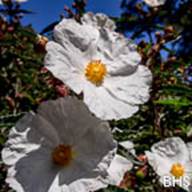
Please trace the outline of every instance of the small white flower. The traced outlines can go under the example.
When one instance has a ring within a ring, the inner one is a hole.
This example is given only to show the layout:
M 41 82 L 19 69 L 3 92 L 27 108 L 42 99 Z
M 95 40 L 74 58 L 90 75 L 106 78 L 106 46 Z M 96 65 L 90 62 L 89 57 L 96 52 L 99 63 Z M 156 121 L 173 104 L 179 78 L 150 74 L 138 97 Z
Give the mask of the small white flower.
M 160 176 L 160 181 L 164 186 L 165 182 L 165 177 L 173 178 L 177 179 L 181 179 L 181 180 L 185 178 L 189 181 L 186 182 L 191 182 L 192 174 L 192 151 L 191 149 L 192 143 L 185 144 L 181 138 L 177 137 L 171 137 L 157 143 L 152 146 L 151 151 L 152 152 L 146 151 L 146 153 L 149 164 L 153 167 L 154 171 Z M 190 190 L 189 189 L 188 183 L 180 182 L 175 183 L 186 190 Z M 190 178 L 190 180 L 187 179 Z
M 149 87 L 152 79 L 150 71 L 145 66 L 139 65 L 141 58 L 136 49 L 135 45 L 129 40 L 122 35 L 114 31 L 115 25 L 113 21 L 109 19 L 106 15 L 100 14 L 95 15 L 88 13 L 83 16 L 80 24 L 73 19 L 63 19 L 54 29 L 54 41 L 48 42 L 46 46 L 47 52 L 45 59 L 45 66 L 52 72 L 54 76 L 61 80 L 75 92 L 78 94 L 83 93 L 84 101 L 92 112 L 98 117 L 106 120 L 128 118 L 138 111 L 138 105 L 147 101 L 149 97 Z
M 116 148 L 116 142 L 114 141 L 108 124 L 91 115 L 84 103 L 72 97 L 68 97 L 53 101 L 49 101 L 41 104 L 37 111 L 37 114 L 31 113 L 26 114 L 11 130 L 8 139 L 2 152 L 2 158 L 5 164 L 9 166 L 6 182 L 14 189 L 18 192 L 88 192 L 97 190 L 108 186 L 108 184 L 117 184 L 126 170 L 130 168 L 130 162 L 123 157 L 115 156 Z M 114 171 L 111 165 L 114 165 Z
M 155 7 L 160 6 L 164 4 L 165 4 L 166 0 L 144 0 L 145 2 L 146 3 L 152 7 Z
M 22 3 L 27 1 L 29 0 L 13 0 L 13 2 Z M 0 0 L 0 4 L 3 4 L 2 0 Z

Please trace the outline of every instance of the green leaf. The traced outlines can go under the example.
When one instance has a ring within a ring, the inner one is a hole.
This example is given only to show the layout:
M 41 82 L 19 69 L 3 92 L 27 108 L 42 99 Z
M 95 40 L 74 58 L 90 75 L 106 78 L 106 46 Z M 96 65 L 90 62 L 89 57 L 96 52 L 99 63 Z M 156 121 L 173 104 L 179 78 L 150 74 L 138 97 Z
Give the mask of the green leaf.
M 191 101 L 186 98 L 169 98 L 165 99 L 161 99 L 153 102 L 156 104 L 165 105 L 170 105 L 174 106 L 179 107 L 191 106 L 192 105 L 192 101 Z
M 192 89 L 188 87 L 179 85 L 164 85 L 163 87 L 162 85 L 162 90 L 163 90 L 169 93 L 178 93 L 188 95 L 190 95 L 191 97 L 192 93 Z
M 44 34 L 53 30 L 56 24 L 57 25 L 59 22 L 60 21 L 56 21 L 52 23 L 51 24 L 44 28 L 40 34 Z

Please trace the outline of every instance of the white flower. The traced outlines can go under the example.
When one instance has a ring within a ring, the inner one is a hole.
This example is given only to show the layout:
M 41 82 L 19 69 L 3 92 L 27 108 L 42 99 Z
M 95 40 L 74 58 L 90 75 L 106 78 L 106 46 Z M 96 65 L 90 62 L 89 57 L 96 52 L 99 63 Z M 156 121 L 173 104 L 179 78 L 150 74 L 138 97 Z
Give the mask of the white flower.
M 29 0 L 13 0 L 13 2 L 22 3 L 27 1 Z M 0 4 L 3 4 L 2 0 L 0 0 Z
M 144 0 L 146 4 L 147 3 L 149 6 L 154 7 L 160 6 L 164 4 L 165 4 L 166 0 Z
M 54 76 L 61 80 L 75 92 L 78 94 L 83 93 L 84 101 L 92 112 L 98 117 L 106 120 L 128 118 L 138 111 L 138 105 L 147 101 L 149 97 L 149 86 L 151 82 L 151 73 L 145 66 L 139 65 L 141 58 L 137 52 L 134 44 L 122 35 L 114 31 L 115 25 L 113 21 L 109 19 L 106 15 L 100 14 L 95 15 L 88 13 L 83 16 L 81 25 L 73 19 L 63 19 L 54 29 L 54 41 L 48 42 L 46 46 L 47 52 L 45 59 L 45 66 L 52 72 Z
M 192 151 L 191 149 L 192 143 L 185 144 L 181 138 L 177 137 L 171 137 L 157 143 L 152 146 L 151 151 L 151 152 L 147 151 L 146 153 L 149 163 L 153 168 L 156 173 L 160 176 L 160 182 L 164 184 L 165 186 L 165 181 L 167 176 L 171 181 L 171 178 L 178 179 L 182 179 L 180 180 L 184 182 L 179 182 L 175 183 L 177 184 L 181 187 L 189 191 L 189 187 L 187 182 L 191 182 L 192 176 Z
M 118 183 L 125 171 L 130 168 L 130 162 L 124 158 L 119 160 L 119 156 L 114 157 L 116 150 L 116 142 L 114 141 L 108 124 L 91 115 L 84 103 L 72 97 L 68 97 L 53 101 L 49 101 L 41 104 L 37 111 L 37 114 L 31 113 L 26 114 L 11 130 L 8 139 L 2 152 L 2 158 L 5 164 L 9 166 L 6 182 L 14 189 L 18 192 L 85 192 L 94 191 L 101 188 L 107 187 L 108 184 Z M 111 163 L 115 166 L 114 172 Z M 114 175 L 110 175 L 111 171 Z

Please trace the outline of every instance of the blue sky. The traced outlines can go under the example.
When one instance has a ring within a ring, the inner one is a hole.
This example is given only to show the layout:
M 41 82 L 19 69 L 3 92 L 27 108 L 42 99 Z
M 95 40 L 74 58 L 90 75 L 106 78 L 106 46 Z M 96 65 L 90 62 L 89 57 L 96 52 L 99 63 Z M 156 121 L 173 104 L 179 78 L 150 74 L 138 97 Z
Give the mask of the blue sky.
M 25 24 L 29 24 L 31 23 L 37 32 L 39 32 L 45 27 L 52 22 L 56 21 L 59 17 L 59 15 L 63 13 L 63 9 L 64 5 L 66 5 L 71 6 L 71 5 L 73 1 L 71 0 L 28 0 L 28 2 L 22 4 L 22 7 L 31 10 L 36 13 L 30 15 L 26 15 L 23 20 L 24 25 Z M 87 11 L 91 11 L 95 13 L 100 12 L 105 13 L 110 16 L 119 16 L 121 12 L 120 7 L 121 0 L 88 0 L 88 2 Z

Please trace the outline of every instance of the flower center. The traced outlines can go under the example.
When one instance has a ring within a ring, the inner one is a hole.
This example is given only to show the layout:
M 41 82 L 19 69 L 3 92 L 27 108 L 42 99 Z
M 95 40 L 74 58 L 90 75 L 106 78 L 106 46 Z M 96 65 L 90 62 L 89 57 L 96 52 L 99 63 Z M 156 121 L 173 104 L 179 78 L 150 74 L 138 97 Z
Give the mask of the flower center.
M 102 60 L 94 60 L 90 61 L 86 67 L 85 71 L 85 75 L 88 80 L 97 86 L 101 85 L 107 72 L 106 66 L 100 61 Z
M 184 175 L 185 171 L 184 166 L 179 163 L 174 163 L 176 164 L 173 164 L 171 169 L 170 172 L 171 174 L 177 178 L 182 177 Z
M 62 145 L 59 145 L 53 150 L 52 155 L 52 159 L 55 164 L 61 166 L 65 166 L 69 165 L 72 159 L 73 159 L 72 155 L 73 157 L 72 152 L 72 148 L 69 146 L 61 144 Z

